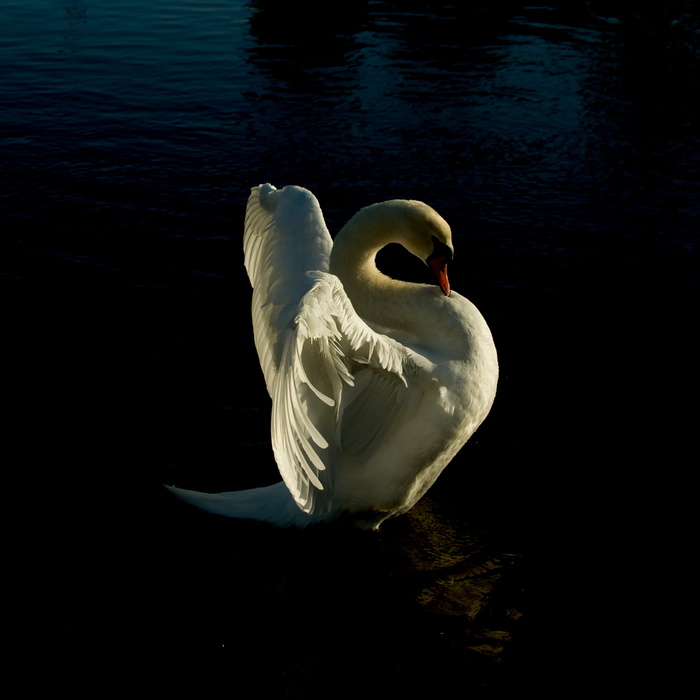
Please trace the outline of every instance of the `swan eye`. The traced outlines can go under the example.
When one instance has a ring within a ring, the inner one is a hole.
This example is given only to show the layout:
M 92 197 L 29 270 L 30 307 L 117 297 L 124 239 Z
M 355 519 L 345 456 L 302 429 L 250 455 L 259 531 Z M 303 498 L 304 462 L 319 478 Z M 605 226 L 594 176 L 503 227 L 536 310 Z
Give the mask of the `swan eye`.
M 453 258 L 453 252 L 451 248 L 434 236 L 432 237 L 433 245 L 433 252 L 428 256 L 427 261 L 429 263 L 434 260 L 441 259 L 447 262 L 451 262 Z

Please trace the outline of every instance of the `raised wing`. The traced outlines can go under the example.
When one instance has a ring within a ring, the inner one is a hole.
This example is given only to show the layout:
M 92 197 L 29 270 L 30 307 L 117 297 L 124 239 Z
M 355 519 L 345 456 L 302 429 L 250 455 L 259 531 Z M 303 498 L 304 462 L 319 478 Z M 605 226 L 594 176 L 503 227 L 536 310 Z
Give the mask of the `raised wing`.
M 245 263 L 253 288 L 252 314 L 255 342 L 268 389 L 273 400 L 272 419 L 272 445 L 283 480 L 302 511 L 322 515 L 333 508 L 333 488 L 338 461 L 351 453 L 367 456 L 382 439 L 392 421 L 397 420 L 406 390 L 406 373 L 413 364 L 409 353 L 401 344 L 372 330 L 355 312 L 339 280 L 327 272 L 332 243 L 316 198 L 307 190 L 297 187 L 275 188 L 268 184 L 253 188 L 247 206 L 244 241 Z
M 412 364 L 407 350 L 397 342 L 370 329 L 355 312 L 339 280 L 328 273 L 314 271 L 305 275 L 311 287 L 299 303 L 291 323 L 281 337 L 282 349 L 277 377 L 273 388 L 272 443 L 280 473 L 300 508 L 308 513 L 323 514 L 332 509 L 334 479 L 343 443 L 352 442 L 352 450 L 363 449 L 381 435 L 389 421 L 395 420 L 402 393 L 406 391 L 406 375 Z M 353 415 L 352 426 L 343 418 L 346 410 Z M 346 429 L 351 437 L 342 434 Z
M 308 270 L 327 271 L 332 242 L 317 200 L 311 192 L 302 188 L 290 186 L 278 190 L 268 183 L 252 189 L 246 209 L 244 240 L 245 265 L 253 288 L 252 315 L 255 342 L 268 390 L 271 396 L 279 369 L 282 350 L 281 339 L 296 315 L 299 303 L 313 284 L 304 274 Z

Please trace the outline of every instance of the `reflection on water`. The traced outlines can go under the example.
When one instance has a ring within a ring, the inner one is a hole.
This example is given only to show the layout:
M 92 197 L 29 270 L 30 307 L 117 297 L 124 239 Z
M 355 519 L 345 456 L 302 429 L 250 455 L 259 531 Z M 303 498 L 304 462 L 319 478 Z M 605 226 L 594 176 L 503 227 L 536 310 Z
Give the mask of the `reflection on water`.
M 36 223 L 37 245 L 51 258 L 68 255 L 78 267 L 100 265 L 112 284 L 123 284 L 122 267 L 139 285 L 190 274 L 170 234 L 228 237 L 234 225 L 231 203 L 241 206 L 251 182 L 302 183 L 317 193 L 335 232 L 360 205 L 392 196 L 418 196 L 447 214 L 459 243 L 469 231 L 468 244 L 481 261 L 468 274 L 493 274 L 503 284 L 528 288 L 541 283 L 554 288 L 572 282 L 552 274 L 552 262 L 576 274 L 575 265 L 599 265 L 613 273 L 621 254 L 642 275 L 648 254 L 665 256 L 662 271 L 677 263 L 694 239 L 697 185 L 679 173 L 698 172 L 698 153 L 695 143 L 696 21 L 683 2 L 646 13 L 603 14 L 593 2 L 586 10 L 508 4 L 435 7 L 417 2 L 409 11 L 384 2 L 362 3 L 337 13 L 317 31 L 303 14 L 263 1 L 252 3 L 167 3 L 145 10 L 139 4 L 90 2 L 46 5 L 44 15 L 30 16 L 21 2 L 9 5 L 14 33 L 4 46 L 7 78 L 0 87 L 6 178 L 4 198 L 19 223 L 29 208 Z M 87 210 L 101 228 L 98 246 L 89 234 L 74 242 L 76 215 Z M 40 238 L 46 226 L 69 232 L 70 238 Z M 214 256 L 194 247 L 204 272 Z M 125 252 L 119 266 L 113 264 L 114 244 Z M 632 226 L 637 249 L 625 245 Z
M 527 589 L 522 554 L 502 550 L 503 541 L 495 537 L 490 525 L 478 531 L 455 503 L 428 494 L 408 516 L 385 523 L 381 531 L 372 533 L 324 527 L 303 532 L 278 532 L 262 526 L 210 518 L 175 505 L 163 539 L 158 542 L 159 598 L 165 600 L 163 623 L 169 655 L 207 653 L 217 669 L 235 667 L 242 678 L 254 677 L 257 687 L 289 696 L 318 697 L 341 678 L 344 687 L 358 693 L 369 687 L 394 692 L 416 691 L 452 694 L 458 682 L 461 692 L 472 693 L 490 687 L 521 687 L 526 677 L 523 660 L 513 659 L 510 649 L 527 614 Z M 181 584 L 173 584 L 171 577 L 184 577 Z M 241 618 L 242 608 L 251 613 Z
M 464 513 L 456 515 L 433 495 L 423 499 L 408 516 L 411 526 L 411 539 L 404 544 L 403 550 L 416 574 L 416 600 L 428 615 L 442 619 L 446 625 L 443 631 L 458 639 L 462 647 L 497 659 L 511 638 L 511 631 L 524 612 L 513 606 L 519 606 L 518 592 L 522 593 L 524 579 L 515 572 L 523 554 L 495 551 L 481 533 L 465 530 Z M 504 594 L 499 591 L 504 576 L 508 579 L 503 587 L 509 589 Z

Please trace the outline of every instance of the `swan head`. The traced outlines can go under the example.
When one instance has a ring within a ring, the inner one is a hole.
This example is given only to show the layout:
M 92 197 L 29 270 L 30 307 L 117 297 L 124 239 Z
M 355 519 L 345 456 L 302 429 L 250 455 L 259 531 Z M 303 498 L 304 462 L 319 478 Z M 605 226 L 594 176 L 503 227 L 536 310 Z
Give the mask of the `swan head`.
M 454 252 L 450 226 L 436 211 L 423 202 L 412 200 L 391 200 L 378 205 L 383 206 L 396 217 L 394 225 L 398 234 L 398 240 L 407 250 L 418 257 L 431 268 L 443 293 L 449 297 L 450 289 L 447 269 L 453 258 Z
M 331 268 L 341 268 L 340 259 L 346 255 L 352 257 L 349 248 L 373 268 L 375 255 L 378 250 L 391 243 L 399 243 L 431 268 L 443 293 L 449 297 L 450 291 L 447 269 L 454 253 L 450 226 L 432 207 L 420 201 L 395 199 L 373 204 L 362 209 L 351 219 L 337 237 L 331 257 Z

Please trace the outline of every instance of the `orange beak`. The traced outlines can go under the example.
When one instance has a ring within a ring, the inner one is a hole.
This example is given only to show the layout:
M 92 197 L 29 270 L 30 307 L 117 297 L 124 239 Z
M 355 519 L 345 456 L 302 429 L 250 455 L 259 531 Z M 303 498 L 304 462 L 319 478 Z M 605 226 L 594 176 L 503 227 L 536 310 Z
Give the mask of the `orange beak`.
M 450 296 L 450 287 L 447 272 L 447 260 L 444 256 L 439 258 L 433 258 L 428 261 L 437 279 L 439 285 L 441 289 L 446 296 Z

